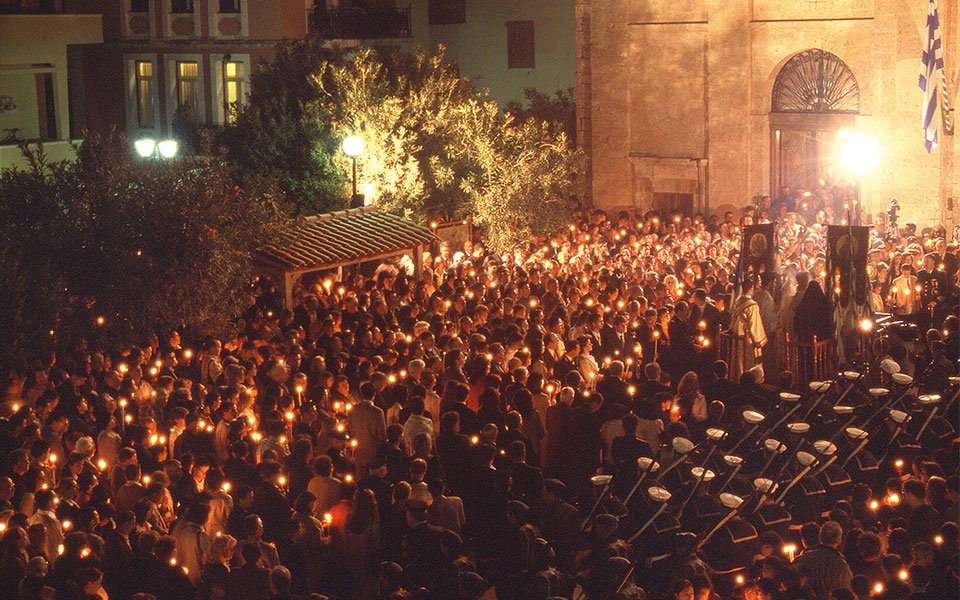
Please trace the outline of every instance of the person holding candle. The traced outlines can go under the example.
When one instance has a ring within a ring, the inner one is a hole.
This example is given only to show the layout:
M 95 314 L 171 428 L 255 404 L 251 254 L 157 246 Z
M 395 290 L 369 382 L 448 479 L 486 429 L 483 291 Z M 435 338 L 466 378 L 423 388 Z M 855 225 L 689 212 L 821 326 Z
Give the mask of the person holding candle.
M 821 526 L 819 534 L 819 544 L 806 550 L 793 561 L 801 571 L 805 569 L 810 573 L 810 582 L 819 597 L 828 597 L 835 589 L 851 589 L 853 574 L 844 556 L 840 553 L 839 548 L 843 539 L 843 531 L 838 522 L 828 521 Z
M 896 315 L 909 317 L 916 314 L 918 305 L 919 292 L 913 265 L 906 261 L 900 267 L 900 275 L 893 280 L 890 288 L 888 305 L 892 313 Z
M 357 441 L 357 445 L 354 449 L 354 462 L 358 475 L 362 478 L 366 473 L 367 464 L 375 456 L 380 445 L 386 439 L 386 421 L 384 411 L 373 403 L 375 388 L 370 384 L 361 386 L 361 400 L 348 414 L 347 421 L 351 436 Z

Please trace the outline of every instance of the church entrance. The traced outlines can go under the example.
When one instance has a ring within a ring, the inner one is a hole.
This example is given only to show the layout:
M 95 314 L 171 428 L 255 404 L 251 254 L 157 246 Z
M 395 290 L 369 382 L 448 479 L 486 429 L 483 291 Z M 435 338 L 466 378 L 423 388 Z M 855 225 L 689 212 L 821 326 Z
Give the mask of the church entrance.
M 851 70 L 836 56 L 820 49 L 811 49 L 797 54 L 783 66 L 774 84 L 770 120 L 771 144 L 771 196 L 775 198 L 787 191 L 792 194 L 850 184 L 842 179 L 843 175 L 836 167 L 838 137 L 855 128 L 855 120 L 860 108 L 859 88 Z

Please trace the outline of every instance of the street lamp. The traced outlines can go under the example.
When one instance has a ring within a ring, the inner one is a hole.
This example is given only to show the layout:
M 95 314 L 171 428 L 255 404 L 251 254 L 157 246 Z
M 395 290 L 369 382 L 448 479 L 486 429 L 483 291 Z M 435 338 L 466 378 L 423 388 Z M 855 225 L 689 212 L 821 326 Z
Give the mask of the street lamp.
M 178 142 L 172 139 L 168 139 L 157 142 L 150 138 L 141 138 L 134 142 L 135 149 L 138 155 L 143 158 L 154 158 L 171 159 L 175 157 L 178 151 Z
M 357 181 L 357 165 L 356 161 L 357 157 L 363 153 L 365 149 L 365 143 L 363 139 L 355 135 L 352 135 L 345 138 L 342 143 L 342 148 L 345 154 L 351 158 L 352 162 L 352 187 L 353 193 L 351 203 L 351 208 L 362 207 L 364 204 L 364 198 L 362 194 L 358 194 Z

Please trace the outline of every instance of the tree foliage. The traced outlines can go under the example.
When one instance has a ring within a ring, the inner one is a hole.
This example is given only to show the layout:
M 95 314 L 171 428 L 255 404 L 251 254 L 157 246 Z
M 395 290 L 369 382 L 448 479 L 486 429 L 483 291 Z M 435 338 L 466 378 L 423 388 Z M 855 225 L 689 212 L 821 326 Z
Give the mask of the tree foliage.
M 42 149 L 27 154 L 30 170 L 5 170 L 0 173 L 0 278 L 0 289 L 0 348 L 6 356 L 11 350 L 28 347 L 38 349 L 49 347 L 51 341 L 50 330 L 56 326 L 56 318 L 66 302 L 64 278 L 59 269 L 60 260 L 57 254 L 59 235 L 56 216 L 64 202 L 65 189 L 57 186 L 55 182 L 68 180 L 70 176 L 62 165 L 48 166 L 44 159 Z M 20 149 L 27 152 L 27 147 L 23 144 Z
M 576 109 L 574 89 L 558 90 L 551 96 L 536 89 L 528 87 L 524 91 L 525 102 L 517 101 L 508 102 L 503 109 L 519 121 L 533 119 L 550 124 L 560 132 L 564 133 L 570 142 L 576 144 Z
M 3 237 L 0 244 L 0 279 L 17 283 L 14 292 L 22 299 L 9 317 L 8 329 L 18 333 L 5 341 L 14 346 L 37 346 L 29 337 L 39 330 L 63 340 L 84 336 L 93 329 L 118 341 L 137 341 L 144 331 L 180 326 L 202 334 L 229 334 L 234 320 L 247 303 L 246 291 L 252 276 L 251 252 L 279 227 L 284 218 L 283 206 L 270 186 L 259 180 L 246 180 L 242 188 L 234 182 L 234 173 L 215 160 L 135 161 L 122 135 L 89 136 L 78 150 L 76 162 L 47 166 L 41 164 L 28 171 L 5 171 L 0 178 L 0 196 L 11 200 L 3 204 Z M 96 327 L 96 318 L 103 316 L 104 326 Z
M 282 42 L 277 47 L 276 57 L 269 68 L 253 74 L 251 94 L 246 105 L 238 108 L 236 121 L 222 131 L 221 140 L 227 151 L 227 158 L 241 172 L 276 179 L 292 204 L 306 215 L 344 208 L 347 200 L 344 192 L 348 174 L 334 159 L 340 143 L 326 115 L 330 109 L 320 103 L 320 90 L 312 74 L 320 73 L 331 60 L 339 60 L 340 54 L 323 47 L 320 41 L 312 37 L 304 40 Z
M 380 206 L 418 221 L 471 216 L 483 226 L 488 243 L 500 249 L 552 230 L 569 219 L 568 206 L 579 190 L 581 158 L 557 123 L 545 121 L 532 114 L 519 122 L 502 111 L 486 91 L 475 91 L 469 80 L 459 77 L 457 66 L 446 58 L 445 52 L 379 55 L 368 48 L 348 53 L 324 49 L 315 39 L 283 44 L 273 65 L 254 80 L 254 91 L 235 125 L 224 134 L 230 156 L 241 168 L 277 177 L 305 213 L 346 206 L 351 161 L 339 148 L 340 141 L 350 135 L 361 135 L 367 147 L 357 160 L 359 189 Z

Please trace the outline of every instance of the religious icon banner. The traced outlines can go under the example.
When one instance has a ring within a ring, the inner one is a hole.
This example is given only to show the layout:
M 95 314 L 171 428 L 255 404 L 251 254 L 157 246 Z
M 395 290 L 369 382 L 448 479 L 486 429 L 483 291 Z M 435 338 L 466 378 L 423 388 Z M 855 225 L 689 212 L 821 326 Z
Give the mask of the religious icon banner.
M 776 268 L 776 253 L 775 224 L 769 222 L 768 224 L 750 225 L 745 227 L 742 240 L 741 257 L 741 263 L 744 274 L 756 277 L 762 272 L 774 272 Z
M 869 279 L 867 268 L 867 255 L 869 248 L 869 226 L 827 226 L 827 270 L 829 274 L 827 295 L 834 303 L 838 303 L 842 306 L 847 306 L 852 295 L 855 305 L 864 305 L 868 302 Z

